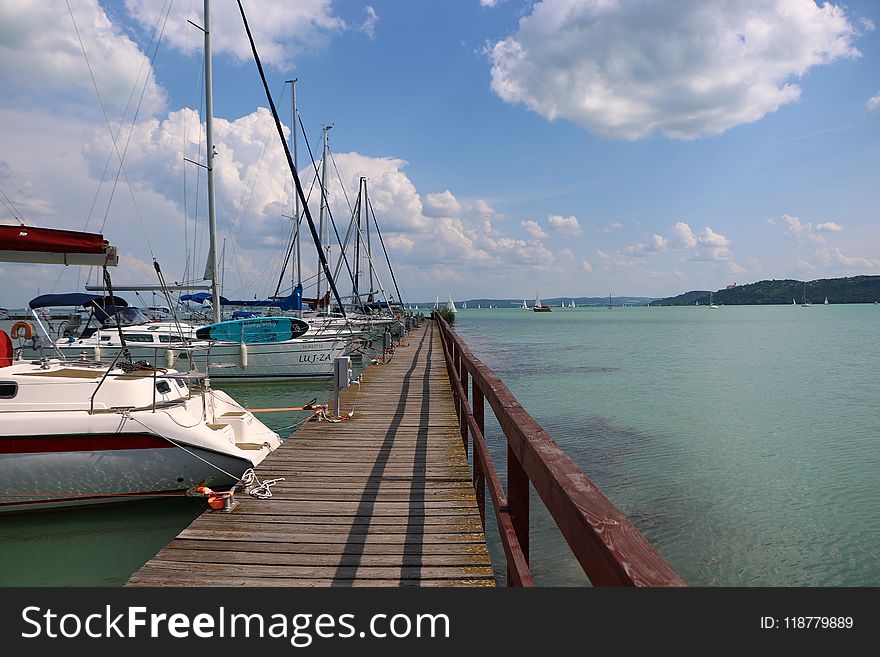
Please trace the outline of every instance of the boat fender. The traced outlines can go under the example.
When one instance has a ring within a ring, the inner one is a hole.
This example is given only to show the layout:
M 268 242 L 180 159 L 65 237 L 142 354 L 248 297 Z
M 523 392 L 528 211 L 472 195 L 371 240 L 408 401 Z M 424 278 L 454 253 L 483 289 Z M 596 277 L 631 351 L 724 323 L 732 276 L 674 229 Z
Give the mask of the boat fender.
M 23 321 L 18 321 L 11 326 L 11 337 L 14 339 L 18 339 L 21 331 L 23 337 L 27 340 L 31 340 L 33 336 L 33 327 L 29 322 Z
M 166 349 L 166 367 L 170 369 L 174 366 L 174 364 L 176 357 L 175 351 L 172 349 Z
M 242 343 L 240 345 L 240 365 L 242 369 L 248 368 L 248 349 L 246 344 Z
M 96 345 L 94 348 L 94 361 L 96 362 L 100 362 L 101 360 L 101 347 Z

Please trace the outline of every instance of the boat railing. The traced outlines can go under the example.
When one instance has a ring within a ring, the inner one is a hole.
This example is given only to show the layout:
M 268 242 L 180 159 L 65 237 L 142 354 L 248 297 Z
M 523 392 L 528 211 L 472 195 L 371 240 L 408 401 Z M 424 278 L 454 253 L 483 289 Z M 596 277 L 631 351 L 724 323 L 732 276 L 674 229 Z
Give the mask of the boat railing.
M 483 362 L 476 358 L 461 338 L 435 311 L 433 317 L 439 327 L 447 369 L 452 388 L 462 441 L 467 452 L 470 435 L 472 442 L 472 478 L 482 523 L 486 525 L 486 488 L 490 495 L 507 564 L 507 586 L 534 586 L 534 580 L 529 564 L 530 485 L 534 488 L 590 582 L 595 586 L 687 586 L 684 581 L 615 505 L 605 497 L 563 450 L 523 408 L 506 386 Z M 503 488 L 485 439 L 485 405 L 487 401 L 506 439 L 507 451 L 507 492 Z
M 158 354 L 160 350 L 166 350 L 166 345 L 151 347 L 139 346 L 138 349 L 151 349 L 154 353 L 152 366 L 145 362 L 145 366 L 151 371 L 150 376 L 153 380 L 152 401 L 152 408 L 154 412 L 159 405 L 156 398 L 158 378 L 160 369 L 163 369 L 163 377 L 189 380 L 196 379 L 204 380 L 206 386 L 209 380 L 208 369 L 210 365 L 210 346 L 198 346 L 176 347 L 174 351 L 183 351 L 191 353 L 188 359 L 191 368 L 193 364 L 193 353 L 202 351 L 206 353 L 205 372 L 191 371 L 184 374 L 166 374 L 164 369 L 158 366 Z M 108 364 L 88 361 L 93 364 L 98 364 L 107 368 L 98 383 L 90 398 L 89 415 L 94 414 L 94 408 L 95 398 L 106 380 L 112 376 L 133 376 L 129 371 L 121 374 L 111 374 L 117 367 L 120 357 L 126 352 L 128 348 L 119 348 L 113 360 Z M 188 396 L 192 395 L 192 385 L 187 385 Z

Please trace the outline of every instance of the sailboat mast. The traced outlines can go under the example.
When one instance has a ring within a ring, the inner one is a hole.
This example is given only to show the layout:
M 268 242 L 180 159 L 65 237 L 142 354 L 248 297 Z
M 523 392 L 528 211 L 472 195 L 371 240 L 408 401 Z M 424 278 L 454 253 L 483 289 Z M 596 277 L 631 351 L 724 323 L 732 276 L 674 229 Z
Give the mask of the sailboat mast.
M 210 0 L 204 0 L 204 28 L 205 88 L 206 138 L 207 160 L 206 158 L 210 245 L 208 261 L 206 267 L 206 278 L 211 280 L 212 310 L 213 323 L 220 322 L 220 294 L 218 281 L 217 260 L 217 234 L 214 179 L 213 112 L 212 89 L 212 75 L 210 31 Z
M 323 134 L 323 144 L 321 186 L 322 191 L 321 196 L 321 201 L 319 213 L 319 224 L 318 233 L 321 241 L 326 245 L 329 241 L 329 227 L 325 221 L 325 213 L 328 200 L 327 197 L 327 165 L 329 145 L 329 131 L 333 126 L 327 125 L 322 128 Z M 319 311 L 320 309 L 320 301 L 323 297 L 323 283 L 319 258 L 318 274 L 317 281 L 317 292 L 316 296 L 319 300 Z M 329 246 L 325 246 L 327 253 L 326 261 L 329 262 Z
M 355 233 L 355 250 L 354 273 L 354 293 L 359 296 L 353 299 L 353 303 L 359 307 L 361 305 L 359 284 L 360 286 L 360 251 L 362 216 L 364 211 L 363 196 L 363 189 L 365 182 L 365 178 L 360 176 L 359 183 L 359 191 L 357 201 L 357 227 Z
M 367 181 L 364 177 L 364 183 L 363 202 L 365 211 L 366 225 L 366 239 L 367 257 L 369 265 L 368 269 L 369 281 L 369 291 L 371 295 L 373 292 L 374 281 L 373 278 L 373 264 L 371 247 L 370 242 L 369 204 L 368 200 Z
M 295 200 L 294 223 L 294 232 L 296 259 L 295 267 L 291 267 L 291 290 L 293 290 L 297 284 L 301 284 L 302 280 L 301 243 L 300 220 L 300 199 L 294 187 L 293 193 Z M 291 148 L 293 155 L 294 168 L 298 168 L 298 140 L 297 136 L 298 130 L 296 92 L 296 84 L 298 78 L 285 81 L 291 85 L 292 93 L 291 126 Z M 297 312 L 297 316 L 302 317 L 302 307 Z

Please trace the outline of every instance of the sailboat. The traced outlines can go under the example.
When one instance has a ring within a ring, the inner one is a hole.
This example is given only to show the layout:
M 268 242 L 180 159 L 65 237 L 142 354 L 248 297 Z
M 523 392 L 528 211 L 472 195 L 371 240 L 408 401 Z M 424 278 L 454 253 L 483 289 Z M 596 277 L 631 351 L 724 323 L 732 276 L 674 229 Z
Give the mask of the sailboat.
M 829 302 L 827 296 L 826 296 L 824 300 L 824 304 L 822 305 L 829 305 Z
M 710 292 L 710 303 L 708 307 L 711 309 L 718 309 L 719 307 L 718 305 L 714 303 L 714 292 Z
M 23 361 L 21 347 L 15 349 L 11 337 L 0 329 L 0 513 L 84 505 L 184 494 L 211 479 L 211 485 L 230 488 L 281 444 L 281 438 L 228 395 L 210 388 L 207 372 L 180 372 L 156 367 L 145 361 L 121 361 L 119 353 L 113 363 L 49 358 Z M 116 251 L 98 234 L 81 233 L 71 239 L 68 231 L 22 227 L 0 227 L 0 260 L 27 262 L 20 252 L 33 252 L 33 263 L 68 262 L 103 267 L 117 265 Z M 23 322 L 26 339 L 33 327 Z
M 534 307 L 533 305 L 532 310 L 535 312 L 551 312 L 552 308 L 549 306 L 543 305 L 537 291 L 536 291 Z
M 448 299 L 448 302 L 446 308 L 449 312 L 456 313 L 457 311 L 456 307 L 450 295 Z
M 804 281 L 803 288 L 803 293 L 801 307 L 811 307 L 812 303 L 807 301 L 805 294 L 805 290 L 806 284 Z

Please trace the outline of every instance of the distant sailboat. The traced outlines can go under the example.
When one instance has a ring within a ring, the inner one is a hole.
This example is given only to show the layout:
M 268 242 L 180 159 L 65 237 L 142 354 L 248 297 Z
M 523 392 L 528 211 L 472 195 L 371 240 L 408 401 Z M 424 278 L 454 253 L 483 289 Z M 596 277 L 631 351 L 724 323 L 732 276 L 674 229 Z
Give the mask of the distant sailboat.
M 805 292 L 806 283 L 804 281 L 803 288 L 803 294 L 801 306 L 804 307 L 811 307 L 812 303 L 807 301 L 806 299 Z
M 552 312 L 552 307 L 543 305 L 537 291 L 536 290 L 535 303 L 532 309 L 535 312 Z
M 710 301 L 709 308 L 712 309 L 718 309 L 719 307 L 718 305 L 714 303 L 714 293 L 710 291 Z
M 528 310 L 530 309 L 525 299 L 524 298 L 521 309 Z
M 829 305 L 829 302 L 827 297 L 826 295 L 824 302 L 823 306 L 824 305 Z
M 450 295 L 448 300 L 447 307 L 446 305 L 447 310 L 453 313 L 456 313 L 457 311 L 456 307 Z

